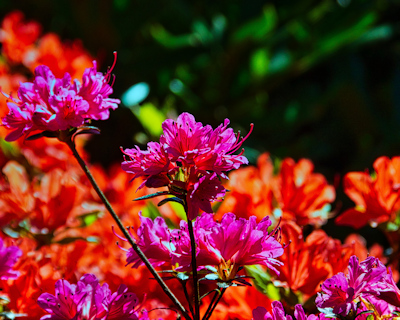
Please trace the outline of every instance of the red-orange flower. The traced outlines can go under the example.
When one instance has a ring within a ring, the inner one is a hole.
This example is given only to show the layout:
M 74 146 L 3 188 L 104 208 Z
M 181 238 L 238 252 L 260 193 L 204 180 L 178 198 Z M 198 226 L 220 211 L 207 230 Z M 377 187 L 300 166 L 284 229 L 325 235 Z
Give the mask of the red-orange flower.
M 40 24 L 34 21 L 25 22 L 23 12 L 15 11 L 7 15 L 2 22 L 0 33 L 0 41 L 2 44 L 2 52 L 8 60 L 13 63 L 22 63 L 29 49 L 32 49 L 40 34 L 41 30 Z
M 235 171 L 230 176 L 230 180 L 227 187 L 231 192 L 228 193 L 225 200 L 220 207 L 219 212 L 223 212 L 230 211 L 242 217 L 247 217 L 254 214 L 260 219 L 270 214 L 277 219 L 281 216 L 284 221 L 294 221 L 299 225 L 304 225 L 308 224 L 319 225 L 323 224 L 329 218 L 330 204 L 335 198 L 335 192 L 334 187 L 328 184 L 324 176 L 313 172 L 314 167 L 311 161 L 306 159 L 300 159 L 297 164 L 292 158 L 287 158 L 282 161 L 280 171 L 277 175 L 273 175 L 274 168 L 268 154 L 265 153 L 260 156 L 257 163 L 257 168 L 253 167 L 249 167 Z
M 354 250 L 350 245 L 342 245 L 339 240 L 334 239 L 328 236 L 324 231 L 320 230 L 313 231 L 305 240 L 301 228 L 293 223 L 289 222 L 282 225 L 282 241 L 287 243 L 291 242 L 287 247 L 283 255 L 280 260 L 285 264 L 278 268 L 280 275 L 276 278 L 294 291 L 299 291 L 309 296 L 313 295 L 318 291 L 320 283 L 337 273 L 345 270 L 347 266 L 348 261 Z
M 339 225 L 347 225 L 357 229 L 362 227 L 368 223 L 373 224 L 377 224 L 394 220 L 400 208 L 400 156 L 394 157 L 390 159 L 384 156 L 379 158 L 374 162 L 373 167 L 375 172 L 372 176 L 365 172 L 349 172 L 344 178 L 344 189 L 346 194 L 355 202 L 356 206 L 347 210 L 334 221 Z

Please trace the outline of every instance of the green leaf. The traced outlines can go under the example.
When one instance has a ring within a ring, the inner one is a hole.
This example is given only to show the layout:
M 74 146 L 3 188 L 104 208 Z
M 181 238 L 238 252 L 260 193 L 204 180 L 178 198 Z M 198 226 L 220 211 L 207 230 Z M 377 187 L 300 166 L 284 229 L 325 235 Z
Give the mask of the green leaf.
M 204 275 L 206 276 L 204 278 L 208 280 L 214 281 L 219 279 L 219 278 L 218 274 L 211 273 L 211 274 Z
M 277 24 L 278 18 L 276 11 L 273 5 L 269 4 L 264 7 L 262 16 L 247 23 L 234 33 L 233 38 L 233 42 L 240 42 L 244 41 L 248 39 L 259 40 L 265 39 L 266 35 L 275 28 L 276 24 Z
M 143 126 L 151 135 L 156 136 L 160 136 L 162 133 L 162 123 L 166 118 L 162 111 L 159 110 L 156 106 L 151 103 L 146 103 L 139 107 L 132 107 L 131 110 L 139 120 Z
M 268 296 L 270 299 L 275 300 L 280 300 L 280 298 L 279 289 L 277 288 L 272 284 L 270 275 L 261 268 L 260 266 L 255 265 L 253 266 L 249 266 L 245 268 L 248 275 L 254 278 L 253 281 L 254 284 L 257 289 L 258 290 Z
M 178 203 L 182 205 L 184 205 L 184 204 L 183 200 L 177 197 L 169 197 L 171 198 L 167 198 L 162 200 L 158 203 L 158 206 L 161 206 L 168 202 L 174 202 Z
M 256 77 L 261 77 L 265 76 L 268 72 L 269 62 L 269 55 L 267 50 L 265 49 L 257 49 L 253 54 L 250 59 L 250 69 L 252 74 Z
M 186 273 L 180 272 L 176 274 L 176 277 L 181 280 L 184 281 L 188 280 L 189 278 L 189 277 Z
M 147 195 L 134 199 L 133 200 L 133 201 L 137 201 L 150 199 L 155 197 L 163 195 L 167 195 L 169 194 L 168 191 L 161 191 L 151 194 Z

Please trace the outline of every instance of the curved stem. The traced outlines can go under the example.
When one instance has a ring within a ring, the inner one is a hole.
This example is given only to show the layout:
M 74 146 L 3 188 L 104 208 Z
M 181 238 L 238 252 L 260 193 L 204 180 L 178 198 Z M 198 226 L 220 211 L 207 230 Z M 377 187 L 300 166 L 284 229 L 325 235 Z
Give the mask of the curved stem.
M 200 320 L 200 308 L 199 291 L 199 287 L 197 270 L 196 251 L 196 245 L 194 235 L 193 227 L 193 223 L 192 221 L 188 219 L 188 229 L 190 237 L 191 243 L 191 247 L 192 259 L 191 259 L 193 278 L 193 286 L 194 298 L 195 310 L 195 314 L 194 318 L 197 320 Z
M 220 293 L 220 294 L 208 314 L 207 317 L 204 317 L 203 320 L 208 320 L 211 316 L 214 310 L 218 304 L 221 299 L 223 295 L 226 290 L 226 288 L 224 288 Z
M 71 150 L 74 156 L 75 157 L 91 183 L 93 187 L 111 215 L 117 224 L 119 228 L 134 250 L 149 270 L 155 279 L 159 284 L 163 290 L 172 301 L 178 309 L 187 320 L 192 320 L 188 314 L 183 306 L 168 287 L 151 264 L 138 246 L 134 241 L 127 230 L 123 225 L 117 214 L 116 214 L 111 205 L 97 184 L 94 178 L 88 168 L 84 160 L 80 156 L 76 149 L 75 144 L 72 140 L 68 140 L 70 141 L 65 141 Z
M 206 312 L 203 317 L 203 320 L 206 319 L 207 319 L 207 317 L 212 308 L 213 305 L 216 299 L 220 294 L 220 291 L 218 290 L 216 290 L 214 295 L 206 311 Z
M 192 306 L 191 299 L 189 297 L 188 292 L 186 286 L 186 282 L 188 281 L 185 281 L 179 280 L 182 286 L 185 296 L 186 299 L 188 303 L 189 307 L 189 309 L 193 317 L 194 317 L 194 311 Z

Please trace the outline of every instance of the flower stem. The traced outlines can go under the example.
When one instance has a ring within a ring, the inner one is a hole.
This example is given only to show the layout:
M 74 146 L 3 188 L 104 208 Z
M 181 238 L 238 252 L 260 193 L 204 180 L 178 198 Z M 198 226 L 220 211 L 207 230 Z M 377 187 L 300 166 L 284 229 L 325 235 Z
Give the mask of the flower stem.
M 188 303 L 189 307 L 189 309 L 193 317 L 194 317 L 194 311 L 192 306 L 191 299 L 189 297 L 188 292 L 186 286 L 187 281 L 184 281 L 180 280 L 180 282 L 182 286 L 185 296 L 186 299 Z
M 211 316 L 214 310 L 218 304 L 221 299 L 223 295 L 226 290 L 226 288 L 224 288 L 220 293 L 220 295 L 219 295 L 217 300 L 215 302 L 210 311 L 205 318 L 204 316 L 203 319 L 204 320 L 208 320 Z
M 211 310 L 212 306 L 214 303 L 217 297 L 219 296 L 220 292 L 219 290 L 216 290 L 214 295 L 206 311 L 206 312 L 203 317 L 203 320 L 207 318 L 208 315 Z
M 192 259 L 191 259 L 193 278 L 193 286 L 194 298 L 195 310 L 195 314 L 194 318 L 197 320 L 200 320 L 200 310 L 199 291 L 199 287 L 197 270 L 196 253 L 196 245 L 194 235 L 193 227 L 193 223 L 192 221 L 188 219 L 188 229 L 190 237 L 191 243 L 191 247 Z
M 84 160 L 80 156 L 76 149 L 75 144 L 73 140 L 64 140 L 71 150 L 74 156 L 77 160 L 82 169 L 85 173 L 92 185 L 98 195 L 117 224 L 119 228 L 134 250 L 149 270 L 161 287 L 166 294 L 171 300 L 182 314 L 186 320 L 192 320 L 188 314 L 183 306 L 180 302 L 165 283 L 151 264 L 138 246 L 134 241 L 127 230 L 123 225 L 117 214 L 116 214 L 111 205 L 99 187 L 86 164 Z

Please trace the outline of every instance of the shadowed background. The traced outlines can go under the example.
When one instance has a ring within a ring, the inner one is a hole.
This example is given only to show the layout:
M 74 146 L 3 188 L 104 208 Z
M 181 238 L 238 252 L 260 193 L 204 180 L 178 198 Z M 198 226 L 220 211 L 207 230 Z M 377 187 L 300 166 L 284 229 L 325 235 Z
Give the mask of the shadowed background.
M 166 116 L 175 116 L 184 111 L 194 114 L 197 120 L 215 127 L 227 117 L 235 129 L 246 133 L 251 122 L 255 123 L 254 131 L 245 144 L 247 157 L 254 164 L 260 152 L 269 151 L 273 157 L 311 158 L 316 167 L 316 171 L 324 174 L 331 183 L 349 171 L 371 170 L 373 161 L 380 155 L 398 155 L 400 148 L 400 84 L 399 1 L 326 0 L 276 1 L 158 1 L 100 0 L 84 1 L 17 0 L 0 2 L 1 17 L 15 9 L 21 10 L 27 18 L 41 22 L 44 32 L 55 32 L 64 40 L 81 39 L 84 45 L 98 60 L 103 71 L 112 63 L 112 51 L 118 51 L 114 97 L 122 98 L 123 105 L 111 114 L 110 120 L 98 124 L 103 134 L 92 139 L 87 146 L 93 161 L 108 165 L 122 159 L 119 147 L 131 147 L 135 144 L 144 145 L 147 141 L 158 138 L 161 123 Z M 337 198 L 343 209 L 353 205 L 339 187 Z

